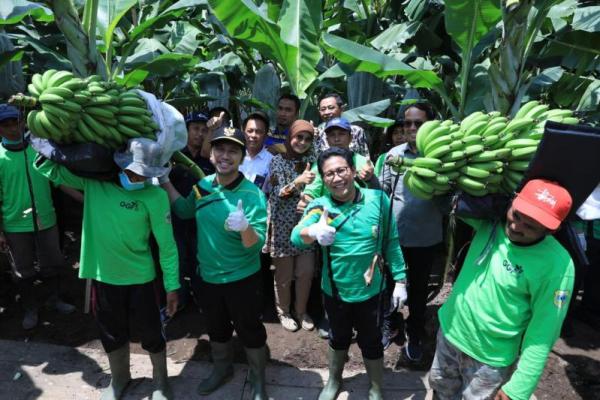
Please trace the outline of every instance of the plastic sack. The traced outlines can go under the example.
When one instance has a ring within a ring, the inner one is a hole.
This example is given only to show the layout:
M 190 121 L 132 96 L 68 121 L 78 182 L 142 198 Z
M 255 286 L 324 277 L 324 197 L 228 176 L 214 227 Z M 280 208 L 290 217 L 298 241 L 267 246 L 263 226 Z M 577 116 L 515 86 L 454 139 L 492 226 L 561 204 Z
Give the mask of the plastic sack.
M 187 129 L 183 115 L 176 109 L 167 103 L 158 100 L 153 94 L 140 90 L 136 90 L 139 95 L 144 98 L 149 110 L 153 113 L 153 118 L 159 127 L 157 134 L 157 141 L 162 151 L 160 158 L 162 164 L 168 163 L 173 153 L 183 148 L 187 145 Z
M 114 179 L 119 170 L 118 166 L 113 162 L 113 151 L 110 149 L 95 143 L 66 144 L 60 145 L 50 140 L 38 138 L 34 136 L 30 136 L 30 142 L 32 146 L 38 153 L 51 160 L 66 167 L 73 173 L 79 176 L 101 180 L 110 180 Z

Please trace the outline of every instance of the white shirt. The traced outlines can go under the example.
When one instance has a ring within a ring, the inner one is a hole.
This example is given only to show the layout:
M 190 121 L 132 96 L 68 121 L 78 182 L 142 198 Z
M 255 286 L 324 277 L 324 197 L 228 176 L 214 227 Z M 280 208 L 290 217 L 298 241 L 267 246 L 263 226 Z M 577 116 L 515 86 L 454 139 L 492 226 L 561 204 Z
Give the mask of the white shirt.
M 247 151 L 242 163 L 239 168 L 239 171 L 249 180 L 255 184 L 264 191 L 267 192 L 268 186 L 269 174 L 270 170 L 269 169 L 271 160 L 274 156 L 264 148 L 255 156 L 251 157 Z

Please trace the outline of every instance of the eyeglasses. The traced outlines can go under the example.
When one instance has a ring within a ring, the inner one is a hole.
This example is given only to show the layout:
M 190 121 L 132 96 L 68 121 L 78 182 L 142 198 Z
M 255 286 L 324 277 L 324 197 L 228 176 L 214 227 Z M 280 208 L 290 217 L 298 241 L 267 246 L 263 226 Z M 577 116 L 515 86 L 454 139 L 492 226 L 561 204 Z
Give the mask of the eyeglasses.
M 417 129 L 421 127 L 425 121 L 415 120 L 417 121 L 408 120 L 404 120 L 403 123 L 403 127 L 410 127 L 414 125 Z
M 329 171 L 323 174 L 325 180 L 330 181 L 334 179 L 336 175 L 342 178 L 346 177 L 349 173 L 350 169 L 349 167 L 341 167 L 334 170 Z

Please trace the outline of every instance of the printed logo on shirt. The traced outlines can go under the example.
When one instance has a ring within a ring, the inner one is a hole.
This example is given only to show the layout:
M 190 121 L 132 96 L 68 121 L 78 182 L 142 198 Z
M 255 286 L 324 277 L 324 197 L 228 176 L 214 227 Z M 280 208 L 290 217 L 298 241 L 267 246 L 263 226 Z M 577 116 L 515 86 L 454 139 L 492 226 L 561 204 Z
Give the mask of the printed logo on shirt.
M 171 219 L 171 213 L 169 212 L 167 212 L 165 216 L 165 221 L 166 219 L 167 224 L 171 224 L 172 220 Z
M 379 226 L 375 225 L 371 227 L 371 231 L 372 237 L 376 239 L 378 238 L 379 230 Z
M 565 290 L 556 290 L 554 293 L 554 303 L 556 307 L 561 308 L 565 305 L 567 304 L 568 300 L 569 292 Z
M 125 201 L 121 201 L 120 203 L 120 207 L 130 210 L 137 211 L 138 209 L 138 201 L 131 201 L 129 202 Z
M 519 265 L 513 265 L 510 261 L 505 259 L 503 262 L 503 266 L 507 272 L 520 276 L 523 272 L 523 267 Z

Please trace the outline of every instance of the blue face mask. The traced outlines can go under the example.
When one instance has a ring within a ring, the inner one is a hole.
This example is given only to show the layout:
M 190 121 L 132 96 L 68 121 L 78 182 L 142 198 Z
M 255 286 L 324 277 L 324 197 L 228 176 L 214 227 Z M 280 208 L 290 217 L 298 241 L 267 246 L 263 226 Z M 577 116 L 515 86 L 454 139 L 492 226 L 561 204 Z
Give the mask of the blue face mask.
M 22 139 L 20 138 L 17 140 L 12 140 L 2 137 L 2 144 L 5 145 L 17 145 L 22 143 Z
M 121 185 L 125 190 L 132 191 L 143 189 L 145 186 L 146 181 L 138 182 L 131 182 L 127 174 L 122 171 L 119 173 L 119 177 Z

